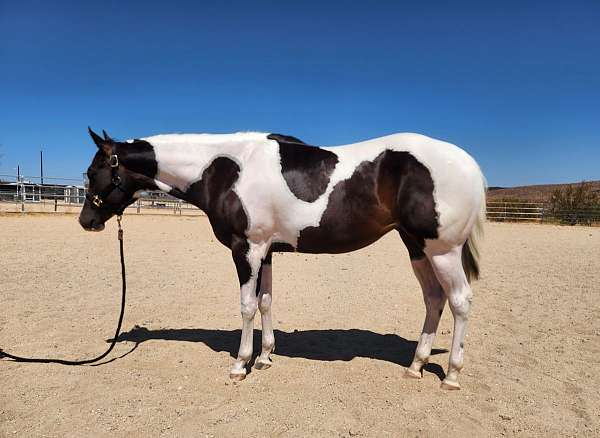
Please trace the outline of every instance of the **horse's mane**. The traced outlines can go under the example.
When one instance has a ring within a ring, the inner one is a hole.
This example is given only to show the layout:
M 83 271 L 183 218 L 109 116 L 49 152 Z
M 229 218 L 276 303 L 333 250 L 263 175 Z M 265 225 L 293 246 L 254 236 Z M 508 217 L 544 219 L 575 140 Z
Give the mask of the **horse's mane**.
M 267 136 L 268 139 L 275 140 L 281 143 L 281 142 L 288 143 L 292 143 L 306 145 L 306 143 L 299 139 L 293 136 L 284 135 L 275 133 L 272 133 Z

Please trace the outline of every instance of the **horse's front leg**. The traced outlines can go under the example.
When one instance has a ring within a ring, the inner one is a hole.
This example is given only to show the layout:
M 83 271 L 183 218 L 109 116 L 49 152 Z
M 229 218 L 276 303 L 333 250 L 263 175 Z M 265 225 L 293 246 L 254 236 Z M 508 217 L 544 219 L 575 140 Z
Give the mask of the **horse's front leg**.
M 267 243 L 263 243 L 257 244 L 250 242 L 243 238 L 234 237 L 232 241 L 232 254 L 240 283 L 241 301 L 241 313 L 243 321 L 241 338 L 239 350 L 237 358 L 230 373 L 230 378 L 234 380 L 243 380 L 247 375 L 246 365 L 251 359 L 253 351 L 253 331 L 254 317 L 258 308 L 258 298 L 256 293 L 258 277 L 262 261 L 266 254 L 269 246 Z
M 270 252 L 262 263 L 261 269 L 260 286 L 257 290 L 259 303 L 258 304 L 261 313 L 262 331 L 262 351 L 260 356 L 256 359 L 255 368 L 260 370 L 269 368 L 272 364 L 269 356 L 274 349 L 275 341 L 274 337 L 271 310 L 272 298 L 272 256 Z

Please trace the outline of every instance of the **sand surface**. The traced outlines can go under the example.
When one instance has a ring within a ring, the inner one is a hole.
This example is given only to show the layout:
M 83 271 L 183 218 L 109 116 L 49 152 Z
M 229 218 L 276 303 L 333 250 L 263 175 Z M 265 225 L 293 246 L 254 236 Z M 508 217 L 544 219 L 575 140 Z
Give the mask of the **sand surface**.
M 227 376 L 238 346 L 241 322 L 237 281 L 228 251 L 215 240 L 205 217 L 129 216 L 125 218 L 128 297 L 123 333 L 110 359 L 100 366 L 73 367 L 0 361 L 0 436 L 107 437 L 136 436 L 294 437 L 495 436 L 598 436 L 600 432 L 600 228 L 504 224 L 487 224 L 482 279 L 474 285 L 474 300 L 465 347 L 465 368 L 461 376 L 462 391 L 448 392 L 438 388 L 448 360 L 452 321 L 449 309 L 444 312 L 431 362 L 420 381 L 403 379 L 404 367 L 409 366 L 424 317 L 422 296 L 400 239 L 392 233 L 364 250 L 344 255 L 275 254 L 273 318 L 276 330 L 276 352 L 271 370 L 253 370 L 244 382 L 232 383 Z M 73 216 L 0 216 L 0 347 L 17 354 L 71 358 L 91 357 L 104 350 L 113 333 L 120 303 L 120 277 L 114 220 L 103 233 L 85 233 Z M 260 330 L 255 330 L 255 353 L 260 346 Z

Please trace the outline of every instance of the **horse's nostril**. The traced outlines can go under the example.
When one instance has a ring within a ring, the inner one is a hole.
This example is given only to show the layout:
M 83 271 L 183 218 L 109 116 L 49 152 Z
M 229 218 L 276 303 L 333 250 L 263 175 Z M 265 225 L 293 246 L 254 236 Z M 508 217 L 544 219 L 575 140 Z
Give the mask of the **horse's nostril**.
M 102 228 L 103 228 L 103 226 L 97 219 L 80 217 L 79 220 L 80 225 L 86 230 L 90 231 L 91 230 L 98 230 Z

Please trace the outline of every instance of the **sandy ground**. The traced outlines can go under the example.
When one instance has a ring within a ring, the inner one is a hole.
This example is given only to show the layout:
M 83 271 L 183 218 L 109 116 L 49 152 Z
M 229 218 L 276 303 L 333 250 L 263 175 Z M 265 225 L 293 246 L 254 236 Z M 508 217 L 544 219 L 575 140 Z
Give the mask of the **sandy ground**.
M 433 355 L 421 381 L 403 379 L 404 366 L 409 366 L 424 316 L 421 294 L 399 237 L 391 234 L 363 251 L 339 256 L 290 254 L 274 256 L 274 317 L 277 347 L 272 369 L 251 372 L 245 381 L 232 384 L 227 375 L 238 346 L 241 323 L 237 282 L 227 249 L 216 242 L 205 217 L 161 217 L 129 215 L 125 220 L 129 291 L 123 335 L 110 360 L 100 366 L 73 367 L 0 361 L 0 436 L 183 436 L 377 437 L 394 436 L 596 436 L 600 434 L 600 228 L 502 224 L 487 224 L 482 280 L 475 284 L 474 305 L 466 342 L 466 360 L 461 391 L 447 392 L 438 388 L 448 359 L 452 320 L 446 308 Z M 0 346 L 17 354 L 81 358 L 99 354 L 114 331 L 120 298 L 118 251 L 114 220 L 103 233 L 84 233 L 73 216 L 14 216 L 0 216 Z M 255 330 L 255 350 L 260 346 L 260 330 Z

